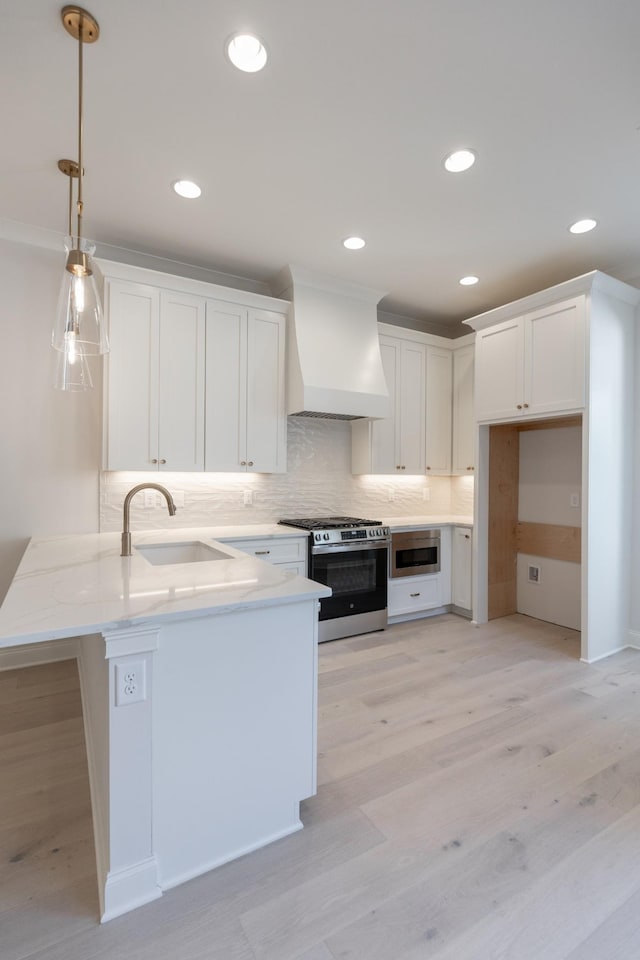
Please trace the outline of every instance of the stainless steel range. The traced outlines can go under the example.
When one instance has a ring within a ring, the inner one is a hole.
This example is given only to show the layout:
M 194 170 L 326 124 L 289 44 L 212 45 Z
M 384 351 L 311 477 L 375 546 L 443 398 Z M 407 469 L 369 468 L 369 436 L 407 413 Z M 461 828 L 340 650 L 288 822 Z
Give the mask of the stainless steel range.
M 310 531 L 308 554 L 308 577 L 332 588 L 332 596 L 320 600 L 319 627 L 319 642 L 327 641 L 383 629 L 387 626 L 387 588 L 390 530 L 379 521 L 347 517 L 285 519 L 278 522 L 282 524 Z

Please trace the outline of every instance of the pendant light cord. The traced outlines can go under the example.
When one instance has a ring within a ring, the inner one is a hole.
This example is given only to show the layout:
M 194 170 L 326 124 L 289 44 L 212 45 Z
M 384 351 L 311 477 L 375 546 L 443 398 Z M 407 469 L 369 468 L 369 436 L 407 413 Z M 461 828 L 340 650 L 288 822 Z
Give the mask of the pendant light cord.
M 82 153 L 83 143 L 83 24 L 81 20 L 80 24 L 78 41 L 79 59 L 78 110 L 79 114 L 78 131 L 78 185 L 77 208 L 77 241 L 79 246 L 82 233 L 83 197 L 82 191 L 83 171 L 83 157 Z

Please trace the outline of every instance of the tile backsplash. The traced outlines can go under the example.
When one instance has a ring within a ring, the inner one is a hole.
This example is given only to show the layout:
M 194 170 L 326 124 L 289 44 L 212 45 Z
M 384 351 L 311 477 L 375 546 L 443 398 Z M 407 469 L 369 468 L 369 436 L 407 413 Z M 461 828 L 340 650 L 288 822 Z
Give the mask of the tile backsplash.
M 351 471 L 351 426 L 348 422 L 290 417 L 288 421 L 288 472 L 283 474 L 131 473 L 101 473 L 100 528 L 103 532 L 121 530 L 122 504 L 127 491 L 135 484 L 146 481 L 156 481 L 166 486 L 176 498 L 178 509 L 176 517 L 169 520 L 164 501 L 158 506 L 145 506 L 144 494 L 133 499 L 131 511 L 132 529 L 156 528 L 166 526 L 199 526 L 274 522 L 282 518 L 340 515 L 368 517 L 471 515 L 473 511 L 473 479 L 469 477 L 408 477 L 352 476 Z

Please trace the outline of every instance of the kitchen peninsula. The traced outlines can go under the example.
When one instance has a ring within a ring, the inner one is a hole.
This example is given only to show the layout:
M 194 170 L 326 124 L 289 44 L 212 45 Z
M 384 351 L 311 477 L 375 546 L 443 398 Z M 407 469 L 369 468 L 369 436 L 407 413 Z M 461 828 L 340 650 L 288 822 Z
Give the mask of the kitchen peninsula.
M 76 637 L 92 798 L 101 919 L 105 921 L 161 896 L 163 891 L 300 828 L 299 802 L 316 791 L 317 599 L 331 594 L 327 588 L 215 541 L 206 528 L 135 533 L 132 557 L 120 557 L 120 534 L 109 533 L 31 540 L 0 611 L 0 648 Z M 293 531 L 280 527 L 282 537 Z

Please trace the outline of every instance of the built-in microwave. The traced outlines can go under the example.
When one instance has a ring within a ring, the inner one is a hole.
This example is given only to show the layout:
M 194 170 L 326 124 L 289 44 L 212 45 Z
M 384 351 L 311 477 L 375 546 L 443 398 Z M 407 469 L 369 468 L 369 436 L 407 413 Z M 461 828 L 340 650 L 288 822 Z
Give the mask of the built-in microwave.
M 441 529 L 424 530 L 393 533 L 391 542 L 390 565 L 391 578 L 395 578 L 435 573 L 440 572 Z

